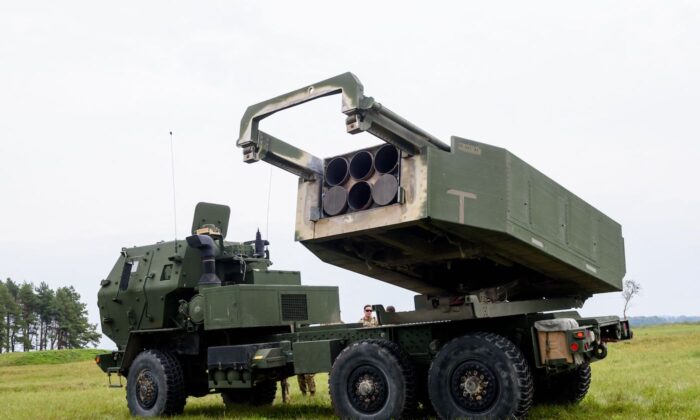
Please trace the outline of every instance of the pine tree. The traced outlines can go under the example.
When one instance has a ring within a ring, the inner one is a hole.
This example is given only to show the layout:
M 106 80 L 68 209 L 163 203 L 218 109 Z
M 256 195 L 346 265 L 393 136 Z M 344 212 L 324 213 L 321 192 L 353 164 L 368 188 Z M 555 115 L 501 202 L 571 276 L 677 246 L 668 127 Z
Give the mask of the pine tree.
M 37 313 L 39 320 L 38 349 L 45 350 L 48 348 L 48 343 L 52 321 L 56 318 L 55 309 L 55 293 L 45 282 L 41 282 L 39 286 L 35 289 L 38 301 L 37 308 Z
M 34 348 L 32 341 L 32 337 L 36 335 L 36 330 L 38 303 L 37 297 L 34 293 L 34 288 L 32 284 L 25 282 L 23 282 L 19 289 L 17 297 L 17 303 L 19 307 L 21 316 L 19 324 L 22 335 L 21 336 L 21 341 L 24 352 L 28 351 Z
M 0 279 L 0 354 L 7 346 L 8 339 L 7 316 L 7 309 L 9 305 L 11 298 L 8 290 L 4 283 Z
M 21 313 L 17 300 L 19 292 L 19 286 L 10 279 L 12 278 L 7 278 L 5 284 L 9 296 L 5 305 L 6 321 L 5 325 L 6 331 L 6 352 L 14 352 L 18 338 L 18 333 L 20 328 L 21 318 Z
M 101 335 L 97 331 L 97 325 L 88 323 L 86 305 L 80 301 L 80 296 L 72 286 L 58 288 L 55 292 L 43 281 L 37 288 L 31 283 L 25 282 L 19 285 L 9 278 L 4 282 L 0 281 L 0 351 L 12 352 L 17 350 L 20 344 L 23 351 L 54 349 L 79 348 L 97 344 Z
M 82 348 L 89 344 L 97 344 L 100 334 L 96 331 L 97 325 L 88 323 L 86 305 L 80 301 L 80 296 L 72 286 L 57 289 L 55 298 L 57 315 L 57 324 L 56 349 L 73 348 Z

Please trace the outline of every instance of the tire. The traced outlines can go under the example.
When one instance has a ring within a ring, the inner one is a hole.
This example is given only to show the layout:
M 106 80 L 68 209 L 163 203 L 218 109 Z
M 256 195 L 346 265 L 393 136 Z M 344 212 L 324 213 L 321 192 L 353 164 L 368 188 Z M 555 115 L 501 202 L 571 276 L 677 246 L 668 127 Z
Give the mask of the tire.
M 394 419 L 411 417 L 415 412 L 416 405 L 415 394 L 415 379 L 413 367 L 409 359 L 396 343 L 385 340 L 363 340 L 352 344 L 344 349 L 335 360 L 329 376 L 329 385 L 331 401 L 337 415 L 345 419 Z
M 179 414 L 183 412 L 186 401 L 183 370 L 176 357 L 167 352 L 156 350 L 147 350 L 140 353 L 134 360 L 129 369 L 126 387 L 126 398 L 130 413 L 134 416 L 148 417 Z
M 573 369 L 556 375 L 540 376 L 535 382 L 535 395 L 537 403 L 560 405 L 566 405 L 577 404 L 581 402 L 588 392 L 591 382 L 591 369 L 589 363 L 585 363 Z
M 257 383 L 251 388 L 229 389 L 221 390 L 222 399 L 227 408 L 241 404 L 257 406 L 271 405 L 275 398 L 277 390 L 277 385 L 275 381 L 262 381 Z
M 428 375 L 428 390 L 432 404 L 438 416 L 443 419 L 466 418 L 474 419 L 483 418 L 493 419 L 524 418 L 532 404 L 534 391 L 532 378 L 528 364 L 520 350 L 509 340 L 502 336 L 492 333 L 473 333 L 451 340 L 438 353 L 432 363 Z

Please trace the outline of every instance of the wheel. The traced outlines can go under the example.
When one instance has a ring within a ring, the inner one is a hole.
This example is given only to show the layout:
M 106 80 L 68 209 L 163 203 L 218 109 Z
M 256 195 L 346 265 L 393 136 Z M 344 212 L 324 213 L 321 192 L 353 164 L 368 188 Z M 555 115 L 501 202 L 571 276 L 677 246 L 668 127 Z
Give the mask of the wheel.
M 251 388 L 227 389 L 221 391 L 222 398 L 224 403 L 227 407 L 238 404 L 243 404 L 256 406 L 271 405 L 275 398 L 277 390 L 277 385 L 275 381 L 262 381 L 257 383 Z
M 584 363 L 576 368 L 560 374 L 543 376 L 539 376 L 535 382 L 535 395 L 537 403 L 554 404 L 577 404 L 585 397 L 589 389 L 591 382 L 591 369 L 589 363 Z
M 428 375 L 428 390 L 432 404 L 439 417 L 443 419 L 464 418 L 487 418 L 491 419 L 520 418 L 525 417 L 532 403 L 533 395 L 533 384 L 529 366 L 522 353 L 511 341 L 502 336 L 492 333 L 473 333 L 451 340 L 438 353 L 432 363 Z
M 126 394 L 127 404 L 132 415 L 147 417 L 179 414 L 183 411 L 186 401 L 183 371 L 176 357 L 167 352 L 156 350 L 147 350 L 140 353 L 135 359 L 129 369 L 126 387 Z
M 413 368 L 408 358 L 395 343 L 385 340 L 363 340 L 352 344 L 344 349 L 337 357 L 330 372 L 329 383 L 331 401 L 336 413 L 340 418 L 365 419 L 385 419 L 410 417 L 416 409 L 415 392 L 415 385 Z

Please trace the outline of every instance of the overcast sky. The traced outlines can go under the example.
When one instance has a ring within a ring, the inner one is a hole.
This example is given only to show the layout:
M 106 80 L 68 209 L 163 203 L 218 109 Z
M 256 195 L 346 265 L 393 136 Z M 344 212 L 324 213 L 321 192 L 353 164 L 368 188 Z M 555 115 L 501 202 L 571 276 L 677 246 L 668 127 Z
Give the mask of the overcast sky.
M 394 304 L 400 310 L 411 309 L 412 293 L 322 263 L 293 239 L 296 177 L 263 163 L 247 165 L 235 145 L 240 119 L 246 106 L 349 70 L 363 81 L 365 93 L 447 142 L 453 134 L 506 148 L 622 224 L 626 245 L 627 277 L 641 282 L 644 293 L 633 302 L 631 315 L 699 315 L 700 201 L 696 174 L 700 153 L 700 6 L 697 2 L 449 2 L 449 7 L 439 2 L 172 2 L 4 2 L 0 5 L 0 277 L 59 286 L 73 285 L 89 305 L 91 322 L 98 322 L 96 296 L 100 280 L 108 274 L 122 246 L 142 245 L 175 237 L 169 131 L 174 131 L 177 237 L 188 235 L 195 203 L 205 200 L 233 207 L 228 240 L 251 240 L 258 226 L 269 237 L 274 268 L 301 270 L 304 283 L 339 285 L 344 321 L 358 320 L 364 302 Z M 378 143 L 372 136 L 347 136 L 337 95 L 265 120 L 265 130 L 321 157 Z M 582 310 L 583 314 L 621 314 L 622 302 L 619 292 L 591 298 Z M 104 339 L 101 345 L 112 349 L 114 343 Z

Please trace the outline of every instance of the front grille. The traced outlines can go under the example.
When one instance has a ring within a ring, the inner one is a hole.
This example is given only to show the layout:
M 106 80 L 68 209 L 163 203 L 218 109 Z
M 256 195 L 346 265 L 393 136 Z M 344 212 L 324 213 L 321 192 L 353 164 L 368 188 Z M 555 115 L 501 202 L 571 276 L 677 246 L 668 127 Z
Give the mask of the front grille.
M 307 298 L 305 294 L 281 294 L 281 301 L 282 319 L 285 321 L 299 321 L 308 320 Z

